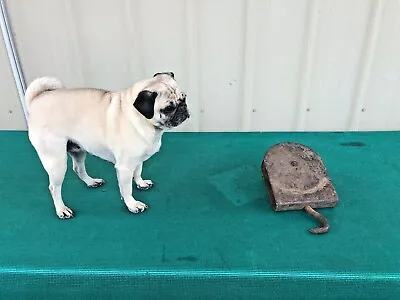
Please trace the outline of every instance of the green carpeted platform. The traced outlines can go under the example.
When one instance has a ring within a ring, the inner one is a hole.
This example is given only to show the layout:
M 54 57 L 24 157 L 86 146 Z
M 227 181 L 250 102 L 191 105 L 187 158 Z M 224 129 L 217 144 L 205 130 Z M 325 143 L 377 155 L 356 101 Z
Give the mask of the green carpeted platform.
M 91 175 L 104 178 L 108 184 L 98 189 L 87 189 L 69 167 L 63 191 L 65 202 L 77 212 L 74 219 L 63 221 L 57 219 L 47 187 L 47 178 L 25 132 L 0 132 L 0 200 L 2 213 L 0 219 L 0 299 L 34 298 L 45 299 L 65 298 L 196 299 L 339 299 L 400 299 L 400 133 L 264 133 L 166 134 L 161 152 L 145 164 L 144 177 L 155 181 L 155 187 L 149 191 L 134 191 L 135 197 L 151 206 L 145 214 L 133 215 L 125 209 L 119 195 L 113 166 L 94 157 L 88 158 L 88 170 Z M 304 212 L 272 212 L 259 168 L 266 149 L 276 143 L 289 140 L 308 144 L 322 156 L 339 195 L 339 207 L 321 210 L 331 223 L 331 230 L 327 235 L 313 236 L 306 231 L 316 223 Z

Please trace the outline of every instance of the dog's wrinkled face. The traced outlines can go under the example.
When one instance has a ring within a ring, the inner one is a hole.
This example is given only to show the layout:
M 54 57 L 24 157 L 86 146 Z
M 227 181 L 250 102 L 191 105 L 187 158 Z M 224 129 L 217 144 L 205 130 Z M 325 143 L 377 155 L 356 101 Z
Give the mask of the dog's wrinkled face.
M 167 72 L 163 73 L 156 73 L 149 83 L 138 95 L 133 106 L 157 128 L 161 129 L 165 129 L 177 127 L 190 117 L 189 111 L 186 102 L 186 94 L 182 92 L 176 81 L 172 72 Z

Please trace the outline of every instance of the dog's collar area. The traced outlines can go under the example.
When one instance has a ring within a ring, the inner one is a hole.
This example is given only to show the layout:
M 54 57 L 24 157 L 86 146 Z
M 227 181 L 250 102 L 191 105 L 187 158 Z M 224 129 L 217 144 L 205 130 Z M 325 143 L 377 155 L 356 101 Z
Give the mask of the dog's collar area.
M 164 129 L 165 125 L 164 123 L 158 121 L 155 125 L 154 123 L 153 126 L 156 130 L 162 131 Z

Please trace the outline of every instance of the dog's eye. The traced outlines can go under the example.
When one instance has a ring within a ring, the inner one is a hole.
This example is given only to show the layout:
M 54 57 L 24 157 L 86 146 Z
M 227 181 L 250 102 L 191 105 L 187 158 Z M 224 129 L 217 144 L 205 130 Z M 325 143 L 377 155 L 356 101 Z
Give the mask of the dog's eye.
M 168 113 L 173 111 L 177 108 L 175 106 L 171 105 L 168 106 L 163 109 L 164 112 Z

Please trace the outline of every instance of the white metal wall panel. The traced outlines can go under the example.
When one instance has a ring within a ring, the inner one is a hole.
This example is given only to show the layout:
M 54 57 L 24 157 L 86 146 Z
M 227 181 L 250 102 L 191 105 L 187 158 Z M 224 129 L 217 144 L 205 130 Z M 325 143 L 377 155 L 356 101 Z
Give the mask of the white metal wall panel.
M 400 0 L 172 0 L 168 1 L 158 0 L 47 0 L 21 1 L 7 0 L 7 6 L 23 70 L 28 83 L 38 76 L 49 75 L 57 76 L 69 86 L 91 86 L 114 89 L 124 88 L 139 79 L 164 70 L 173 71 L 187 93 L 193 117 L 181 130 L 192 131 L 282 131 L 305 130 L 309 131 L 364 130 L 400 130 L 398 114 L 400 106 Z
M 201 130 L 210 131 L 218 128 L 223 131 L 232 130 L 239 127 L 242 115 L 242 109 L 243 101 L 242 97 L 243 75 L 243 51 L 245 48 L 244 31 L 245 29 L 244 25 L 245 19 L 244 13 L 245 9 L 244 2 L 239 0 L 222 1 L 204 0 L 202 1 L 197 1 L 198 4 L 194 14 L 197 18 L 199 55 L 198 54 L 200 80 L 199 84 L 200 98 L 200 126 Z
M 337 0 L 316 2 L 314 10 L 316 21 L 313 25 L 317 28 L 309 30 L 315 31 L 315 44 L 313 48 L 311 58 L 310 84 L 308 90 L 308 100 L 302 112 L 303 116 L 300 126 L 306 129 L 311 129 L 317 126 L 323 130 L 337 129 L 344 130 L 348 127 L 348 122 L 355 84 L 366 32 L 369 10 L 368 1 L 362 0 Z
M 12 74 L 11 68 L 9 63 L 5 46 L 0 32 L 0 129 L 5 130 L 26 130 L 26 125 L 22 108 Z
M 304 81 L 309 75 L 305 74 L 307 53 L 310 38 L 306 30 L 310 17 L 308 13 L 311 2 L 306 0 L 292 1 L 288 0 L 278 1 L 271 1 L 254 1 L 251 14 L 249 11 L 249 23 L 248 33 L 252 32 L 253 36 L 248 42 L 253 43 L 254 50 L 249 55 L 248 61 L 254 66 L 246 74 L 249 84 L 244 94 L 246 100 L 249 104 L 245 113 L 249 116 L 244 128 L 254 130 L 262 129 L 267 130 L 292 130 L 298 128 L 298 118 L 300 109 L 301 93 L 301 86 L 308 84 Z
M 355 126 L 369 130 L 374 130 L 375 128 L 396 129 L 400 129 L 400 36 L 399 32 L 400 28 L 400 1 L 389 0 L 379 4 L 378 8 L 375 14 L 375 22 L 370 30 L 371 32 L 370 57 L 370 61 L 367 65 L 364 91 L 359 100 L 357 111 L 354 112 Z

